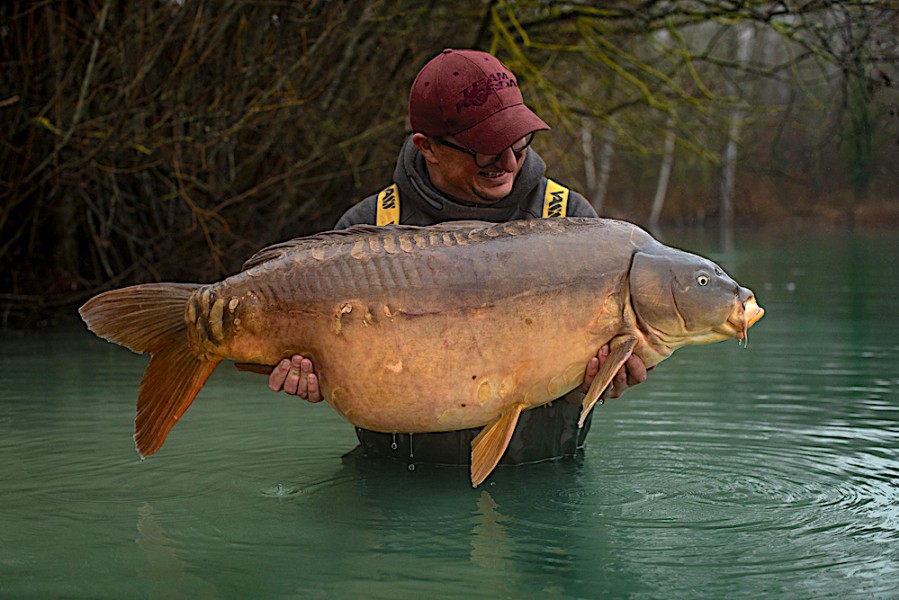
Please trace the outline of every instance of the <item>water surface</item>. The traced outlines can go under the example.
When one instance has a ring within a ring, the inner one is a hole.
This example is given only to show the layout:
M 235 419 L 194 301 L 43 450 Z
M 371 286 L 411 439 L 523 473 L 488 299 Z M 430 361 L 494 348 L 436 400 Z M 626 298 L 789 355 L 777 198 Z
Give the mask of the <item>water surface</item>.
M 0 597 L 316 598 L 321 597 L 549 597 L 712 598 L 899 597 L 899 325 L 896 320 L 899 234 L 738 233 L 730 250 L 705 234 L 669 234 L 665 241 L 710 256 L 756 293 L 769 314 L 751 331 L 748 350 L 734 342 L 680 350 L 637 388 L 597 409 L 586 452 L 576 459 L 497 470 L 484 486 L 472 490 L 466 470 L 340 459 L 354 444 L 353 430 L 325 405 L 313 406 L 266 392 L 263 379 L 220 366 L 160 452 L 142 463 L 131 438 L 137 385 L 148 359 L 99 340 L 77 327 L 2 336 L 0 351 Z

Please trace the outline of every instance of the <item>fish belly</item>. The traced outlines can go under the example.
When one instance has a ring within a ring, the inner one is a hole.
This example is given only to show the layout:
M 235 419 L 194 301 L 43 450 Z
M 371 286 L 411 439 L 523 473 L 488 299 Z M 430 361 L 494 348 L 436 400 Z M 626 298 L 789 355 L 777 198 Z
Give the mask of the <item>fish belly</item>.
M 341 315 L 341 327 L 320 327 L 312 350 L 325 396 L 336 410 L 352 425 L 383 432 L 428 432 L 456 430 L 484 425 L 497 417 L 509 404 L 522 402 L 528 409 L 554 400 L 582 383 L 587 361 L 610 336 L 589 327 L 594 317 L 588 311 L 560 313 L 557 299 L 527 299 L 491 306 L 452 310 L 423 315 L 409 314 L 391 306 L 375 307 L 350 303 Z

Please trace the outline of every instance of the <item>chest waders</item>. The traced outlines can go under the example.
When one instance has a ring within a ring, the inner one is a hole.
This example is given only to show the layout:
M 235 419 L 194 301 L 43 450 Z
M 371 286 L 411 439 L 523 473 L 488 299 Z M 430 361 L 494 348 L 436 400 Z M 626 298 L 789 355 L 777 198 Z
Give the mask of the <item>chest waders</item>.
M 564 400 L 558 400 L 542 407 L 537 411 L 527 411 L 521 415 L 516 432 L 522 431 L 521 435 L 514 435 L 501 464 L 518 464 L 574 455 L 582 445 L 590 424 L 581 429 L 576 427 L 580 406 L 571 404 Z M 414 470 L 416 461 L 433 464 L 465 465 L 470 463 L 471 442 L 479 432 L 478 428 L 466 430 L 423 434 L 427 441 L 416 449 L 413 442 L 413 434 L 404 433 L 388 434 L 356 428 L 361 450 L 364 455 L 396 459 L 406 462 L 409 470 Z M 399 187 L 394 183 L 381 191 L 377 196 L 375 225 L 379 226 L 399 224 L 401 215 Z M 541 218 L 559 218 L 567 216 L 569 189 L 550 179 L 546 178 Z M 539 436 L 548 429 L 560 433 L 554 436 Z

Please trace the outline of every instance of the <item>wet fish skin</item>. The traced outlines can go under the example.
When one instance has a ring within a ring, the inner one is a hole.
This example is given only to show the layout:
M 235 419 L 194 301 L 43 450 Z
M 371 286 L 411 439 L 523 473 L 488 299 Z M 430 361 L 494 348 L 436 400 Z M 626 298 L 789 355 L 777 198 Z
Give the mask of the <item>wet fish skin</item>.
M 389 432 L 445 431 L 488 425 L 473 447 L 472 481 L 475 485 L 487 476 L 504 451 L 520 411 L 551 401 L 582 384 L 585 364 L 603 344 L 611 342 L 621 351 L 606 363 L 585 401 L 585 416 L 618 367 L 632 351 L 652 367 L 682 345 L 745 337 L 747 329 L 763 315 L 753 296 L 709 260 L 665 246 L 631 223 L 606 219 L 554 219 L 496 224 L 457 222 L 422 228 L 362 226 L 274 245 L 248 260 L 242 272 L 212 285 L 151 284 L 107 292 L 88 301 L 80 312 L 90 329 L 102 337 L 153 356 L 139 393 L 135 440 L 142 457 L 156 452 L 219 361 L 228 360 L 269 365 L 298 352 L 311 358 L 317 367 L 324 396 L 345 419 L 358 427 Z

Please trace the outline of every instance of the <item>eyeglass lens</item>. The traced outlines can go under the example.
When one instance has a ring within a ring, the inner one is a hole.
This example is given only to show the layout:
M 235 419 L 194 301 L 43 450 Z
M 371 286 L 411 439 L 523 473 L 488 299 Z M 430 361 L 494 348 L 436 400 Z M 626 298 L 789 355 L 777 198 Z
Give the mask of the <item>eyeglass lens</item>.
M 478 153 L 474 156 L 476 164 L 479 168 L 485 168 L 495 164 L 501 159 L 503 152 L 495 155 L 487 155 Z M 514 154 L 519 155 L 532 143 L 536 132 L 531 132 L 512 145 L 511 148 Z

